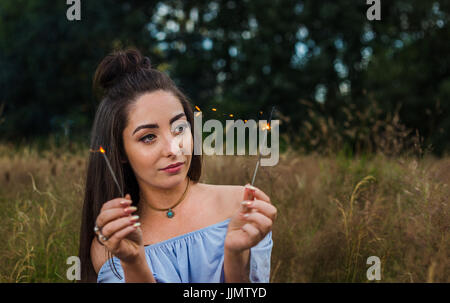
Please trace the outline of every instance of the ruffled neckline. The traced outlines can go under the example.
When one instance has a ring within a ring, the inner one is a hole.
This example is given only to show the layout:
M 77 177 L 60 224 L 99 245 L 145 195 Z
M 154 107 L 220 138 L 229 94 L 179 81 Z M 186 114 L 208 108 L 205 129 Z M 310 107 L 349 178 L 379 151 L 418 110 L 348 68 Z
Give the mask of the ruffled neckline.
M 222 227 L 222 225 L 226 225 L 231 219 L 232 218 L 227 218 L 226 220 L 218 222 L 213 224 L 193 231 L 165 240 L 158 242 L 153 244 L 145 245 L 144 246 L 145 249 L 149 248 L 153 248 L 179 240 L 193 235 L 199 233 L 204 232 L 210 229 Z

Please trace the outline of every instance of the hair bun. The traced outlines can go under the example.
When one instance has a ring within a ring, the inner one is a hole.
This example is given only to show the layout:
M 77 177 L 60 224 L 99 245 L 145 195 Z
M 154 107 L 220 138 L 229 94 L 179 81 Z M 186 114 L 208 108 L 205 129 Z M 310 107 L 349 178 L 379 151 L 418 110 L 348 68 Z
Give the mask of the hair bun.
M 146 68 L 150 69 L 151 67 L 151 59 L 150 61 L 149 57 L 145 56 L 142 60 L 141 62 L 141 66 L 142 68 Z
M 147 57 L 143 57 L 139 50 L 133 48 L 129 48 L 125 50 L 118 50 L 111 53 L 104 58 L 97 67 L 94 77 L 93 85 L 94 89 L 99 88 L 105 91 L 109 90 L 112 87 L 127 74 L 135 72 L 139 69 L 151 69 L 151 60 Z

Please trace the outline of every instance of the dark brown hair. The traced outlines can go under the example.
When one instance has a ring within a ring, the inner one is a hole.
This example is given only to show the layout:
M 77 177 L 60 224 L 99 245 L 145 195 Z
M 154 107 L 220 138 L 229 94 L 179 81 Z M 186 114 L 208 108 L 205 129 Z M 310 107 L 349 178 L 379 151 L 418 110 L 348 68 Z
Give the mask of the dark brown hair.
M 106 154 L 119 183 L 125 194 L 129 193 L 135 206 L 139 201 L 139 187 L 132 169 L 128 162 L 122 162 L 127 159 L 123 145 L 122 133 L 128 122 L 128 109 L 141 95 L 158 90 L 162 90 L 172 93 L 180 102 L 183 107 L 187 119 L 191 126 L 191 131 L 193 138 L 194 121 L 192 107 L 188 99 L 167 75 L 151 67 L 150 58 L 144 57 L 135 47 L 124 50 L 115 51 L 106 56 L 100 63 L 95 72 L 93 84 L 94 92 L 99 93 L 101 97 L 101 102 L 97 110 L 91 134 L 91 150 L 98 150 L 101 145 L 106 150 Z M 95 235 L 93 230 L 96 219 L 104 203 L 121 195 L 107 167 L 105 160 L 97 153 L 91 153 L 88 160 L 85 191 L 81 227 L 79 253 L 81 264 L 81 282 L 97 282 L 97 277 L 90 256 L 90 248 Z M 201 174 L 202 160 L 200 155 L 193 155 L 187 177 L 197 183 Z M 108 261 L 113 255 L 108 253 Z

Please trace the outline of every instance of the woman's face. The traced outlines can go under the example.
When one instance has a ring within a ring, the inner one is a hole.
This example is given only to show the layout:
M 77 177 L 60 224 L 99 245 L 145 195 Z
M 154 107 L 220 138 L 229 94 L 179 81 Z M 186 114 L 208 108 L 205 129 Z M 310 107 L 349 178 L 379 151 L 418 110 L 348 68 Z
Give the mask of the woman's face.
M 188 172 L 191 161 L 193 148 L 191 131 L 181 103 L 172 93 L 160 90 L 145 94 L 138 98 L 136 102 L 130 106 L 128 114 L 128 124 L 123 132 L 124 148 L 129 162 L 140 185 L 144 184 L 160 188 L 171 188 L 184 180 Z M 184 163 L 180 166 L 169 170 L 165 167 L 178 163 Z

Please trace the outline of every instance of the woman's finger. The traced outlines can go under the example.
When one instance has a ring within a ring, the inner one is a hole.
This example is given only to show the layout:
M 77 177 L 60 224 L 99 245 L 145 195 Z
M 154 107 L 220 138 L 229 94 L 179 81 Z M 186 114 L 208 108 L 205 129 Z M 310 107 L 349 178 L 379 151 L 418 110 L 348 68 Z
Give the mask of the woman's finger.
M 261 200 L 255 199 L 256 200 L 248 201 L 244 201 L 240 203 L 249 209 L 255 209 L 259 212 L 270 218 L 274 222 L 277 216 L 277 211 L 276 207 L 269 203 Z
M 122 207 L 110 209 L 105 210 L 101 212 L 97 218 L 96 223 L 98 227 L 102 229 L 102 234 L 103 232 L 103 227 L 109 223 L 110 222 L 119 219 L 119 218 L 128 216 L 136 211 L 138 209 L 134 206 L 131 206 L 127 207 Z
M 118 245 L 126 236 L 134 231 L 138 228 L 139 228 L 140 224 L 139 222 L 135 223 L 135 224 L 128 226 L 113 234 L 110 239 L 107 240 L 108 244 L 108 249 L 111 250 L 117 249 Z M 110 248 L 111 246 L 113 249 Z
M 244 187 L 251 192 L 252 197 L 253 197 L 256 199 L 263 200 L 267 202 L 271 203 L 270 198 L 270 197 L 261 190 L 251 185 L 248 184 Z M 244 200 L 253 200 L 251 199 L 245 199 L 246 195 L 244 195 Z
M 139 218 L 139 216 L 128 216 L 110 222 L 103 227 L 102 229 L 102 233 L 105 237 L 110 238 L 117 232 L 128 226 L 133 224 L 137 222 Z
M 259 229 L 254 226 L 254 225 L 250 223 L 245 223 L 241 228 L 242 230 L 248 234 L 251 243 L 250 244 L 251 248 L 252 247 L 258 244 L 263 238 Z
M 243 219 L 248 222 L 253 224 L 260 232 L 262 237 L 261 240 L 272 228 L 272 220 L 264 215 L 258 212 L 251 212 L 242 215 Z
M 130 194 L 126 194 L 124 198 L 116 198 L 109 201 L 103 204 L 100 211 L 101 212 L 108 209 L 119 208 L 119 207 L 131 205 L 132 202 Z
M 244 193 L 243 200 L 253 200 L 254 196 L 253 194 L 253 190 L 246 186 L 244 188 Z

